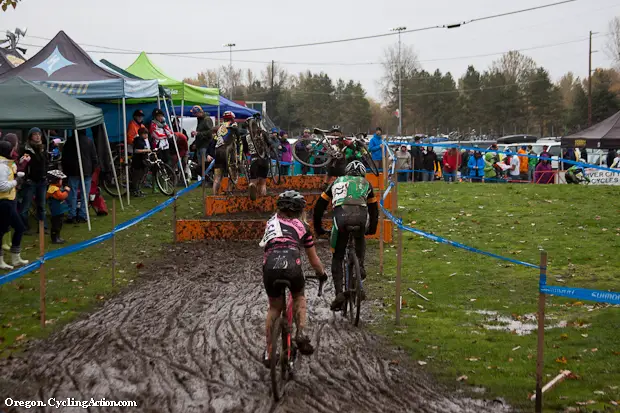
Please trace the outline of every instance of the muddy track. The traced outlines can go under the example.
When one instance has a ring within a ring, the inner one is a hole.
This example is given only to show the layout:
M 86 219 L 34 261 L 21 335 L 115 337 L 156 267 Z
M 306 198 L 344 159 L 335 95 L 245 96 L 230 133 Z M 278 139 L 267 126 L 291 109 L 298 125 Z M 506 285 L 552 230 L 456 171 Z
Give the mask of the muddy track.
M 318 298 L 315 285 L 308 286 L 309 324 L 316 353 L 299 361 L 295 379 L 287 384 L 287 394 L 282 402 L 274 404 L 270 395 L 268 372 L 260 361 L 264 343 L 264 314 L 267 303 L 260 272 L 261 252 L 256 242 L 210 243 L 180 246 L 170 250 L 171 261 L 166 264 L 158 263 L 145 267 L 141 283 L 106 303 L 96 312 L 67 326 L 46 340 L 34 343 L 24 357 L 3 361 L 0 367 L 0 394 L 19 400 L 73 399 L 137 400 L 140 412 L 320 412 L 487 412 L 504 411 L 497 404 L 446 396 L 445 391 L 419 372 L 405 356 L 363 329 L 354 328 L 344 319 L 327 311 L 328 300 L 334 296 L 329 285 L 324 298 Z M 125 411 L 129 409 L 91 408 L 86 411 Z M 38 408 L 27 411 L 51 412 L 59 410 Z M 65 408 L 62 412 L 85 411 L 79 408 Z M 329 256 L 325 247 L 320 252 L 324 260 Z M 361 317 L 371 317 L 367 311 Z

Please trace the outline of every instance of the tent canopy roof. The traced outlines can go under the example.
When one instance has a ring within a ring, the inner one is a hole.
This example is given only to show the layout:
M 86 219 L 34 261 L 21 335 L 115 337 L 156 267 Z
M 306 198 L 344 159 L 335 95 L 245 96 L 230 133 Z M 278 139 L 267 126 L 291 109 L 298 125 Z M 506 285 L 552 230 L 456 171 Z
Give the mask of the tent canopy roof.
M 64 130 L 69 129 L 83 129 L 95 126 L 104 122 L 102 110 L 76 99 L 43 86 L 38 85 L 18 77 L 0 81 L 0 127 L 9 128 L 25 129 L 35 127 Z
M 148 81 L 129 80 L 96 64 L 85 51 L 70 38 L 64 31 L 60 31 L 52 40 L 30 59 L 13 69 L 0 75 L 0 79 L 4 79 L 18 76 L 30 81 L 45 85 L 67 94 L 84 99 L 103 99 L 155 97 L 159 94 L 156 82 Z
M 0 74 L 4 73 L 21 64 L 27 60 L 17 51 L 8 50 L 4 48 L 0 48 Z
M 615 149 L 620 148 L 620 111 L 614 115 L 584 130 L 568 136 L 561 138 L 561 147 L 591 148 L 606 149 Z
M 226 111 L 233 111 L 237 119 L 243 119 L 251 117 L 254 114 L 259 112 L 255 110 L 236 103 L 222 96 L 219 96 L 220 107 L 219 107 L 221 115 Z M 218 105 L 201 105 L 204 111 L 211 116 L 217 116 L 218 112 Z M 191 116 L 191 106 L 185 106 L 183 116 Z M 177 115 L 181 115 L 181 108 L 177 105 L 174 110 Z
M 174 79 L 166 74 L 150 60 L 146 53 L 142 52 L 134 62 L 126 70 L 130 73 L 143 79 L 155 79 L 162 85 L 169 88 L 171 91 L 173 101 L 179 103 L 183 101 L 188 105 L 198 104 L 199 105 L 218 105 L 219 88 L 205 88 L 192 85 Z

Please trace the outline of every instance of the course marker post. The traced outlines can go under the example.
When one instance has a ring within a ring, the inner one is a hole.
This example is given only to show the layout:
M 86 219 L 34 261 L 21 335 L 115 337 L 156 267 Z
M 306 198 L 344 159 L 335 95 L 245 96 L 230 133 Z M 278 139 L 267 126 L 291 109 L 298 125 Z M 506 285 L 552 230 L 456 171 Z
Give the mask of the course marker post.
M 177 242 L 177 204 L 176 191 L 175 191 L 173 204 L 172 225 L 173 239 L 173 243 L 176 244 Z
M 45 263 L 43 260 L 40 267 L 40 316 L 41 328 L 44 329 L 46 317 L 45 318 L 46 306 L 45 298 L 46 294 L 46 278 Z M 39 240 L 40 258 L 43 259 L 45 252 L 45 234 L 44 221 L 40 219 L 39 224 Z
M 398 241 L 397 260 L 396 283 L 396 325 L 399 326 L 400 324 L 400 317 L 402 300 L 401 289 L 402 256 L 403 254 L 403 230 L 399 225 L 398 230 Z M 394 201 L 393 201 L 398 209 L 398 181 L 396 178 L 394 189 Z
M 112 200 L 112 226 L 113 230 L 112 235 L 112 286 L 115 286 L 116 258 L 116 236 L 114 230 L 116 226 L 116 203 L 114 197 Z
M 384 273 L 384 248 L 385 226 L 385 215 L 380 207 L 379 210 L 379 245 L 380 249 L 379 253 L 380 265 L 380 274 L 383 275 Z M 386 155 L 387 154 L 383 143 L 381 148 L 382 154 L 382 174 L 379 180 L 379 185 L 380 189 L 379 200 L 381 200 L 383 196 L 383 193 L 386 188 L 387 164 Z
M 535 412 L 538 413 L 542 413 L 542 385 L 544 365 L 544 336 L 545 314 L 545 306 L 546 296 L 541 290 L 539 293 L 538 306 L 538 313 L 537 317 L 538 321 L 537 363 L 536 368 L 536 389 Z M 547 267 L 547 252 L 543 250 L 541 253 L 540 267 L 539 290 L 546 285 Z
M 201 177 L 202 181 L 202 202 L 205 202 L 206 194 L 206 186 L 205 165 L 205 155 L 201 153 L 201 169 L 202 173 Z M 206 208 L 205 210 L 205 215 L 206 213 Z

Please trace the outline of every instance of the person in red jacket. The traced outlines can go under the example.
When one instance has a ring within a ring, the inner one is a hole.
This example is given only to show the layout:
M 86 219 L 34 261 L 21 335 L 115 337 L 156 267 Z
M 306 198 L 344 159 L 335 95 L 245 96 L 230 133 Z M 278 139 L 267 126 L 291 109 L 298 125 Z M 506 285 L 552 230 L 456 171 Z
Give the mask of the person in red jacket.
M 460 155 L 457 148 L 451 148 L 447 150 L 443 157 L 443 174 L 445 182 L 455 182 L 456 180 L 457 171 L 460 166 Z
M 150 136 L 153 141 L 154 149 L 158 150 L 158 156 L 162 161 L 172 167 L 172 158 L 170 152 L 170 146 L 169 139 L 173 138 L 174 136 L 171 129 L 165 122 L 165 114 L 159 109 L 155 109 L 153 112 L 153 118 L 150 127 Z

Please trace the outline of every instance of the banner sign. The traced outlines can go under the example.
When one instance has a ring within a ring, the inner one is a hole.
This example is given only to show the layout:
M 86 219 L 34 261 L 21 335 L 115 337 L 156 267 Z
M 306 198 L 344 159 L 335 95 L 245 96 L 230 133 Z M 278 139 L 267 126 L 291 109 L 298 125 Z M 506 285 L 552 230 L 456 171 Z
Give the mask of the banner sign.
M 620 185 L 620 168 L 617 173 L 591 168 L 586 168 L 585 172 L 591 182 L 589 183 L 592 185 Z

